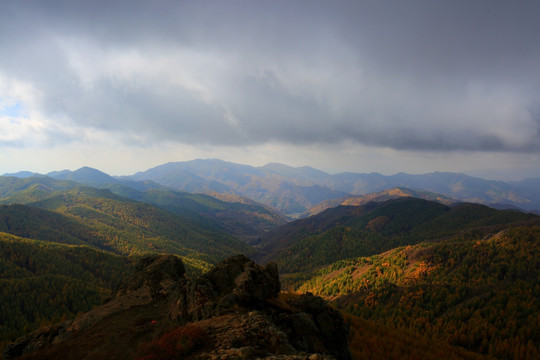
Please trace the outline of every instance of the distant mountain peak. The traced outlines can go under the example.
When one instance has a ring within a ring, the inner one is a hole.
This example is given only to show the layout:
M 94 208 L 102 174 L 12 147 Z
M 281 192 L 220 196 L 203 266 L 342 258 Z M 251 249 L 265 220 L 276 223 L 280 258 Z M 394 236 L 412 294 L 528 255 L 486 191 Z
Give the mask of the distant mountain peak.
M 63 180 L 70 180 L 90 185 L 101 184 L 111 184 L 118 183 L 118 180 L 103 172 L 99 170 L 86 166 L 84 166 L 74 171 L 66 170 L 55 172 L 51 172 L 46 175 L 52 177 L 56 179 Z
M 80 168 L 75 171 L 75 172 L 80 171 L 93 171 L 103 173 L 103 172 L 94 168 L 88 166 L 84 166 Z
M 6 173 L 1 176 L 8 176 L 20 178 L 26 178 L 34 176 L 39 176 L 40 174 L 34 172 L 26 171 L 18 171 L 20 172 L 10 173 Z

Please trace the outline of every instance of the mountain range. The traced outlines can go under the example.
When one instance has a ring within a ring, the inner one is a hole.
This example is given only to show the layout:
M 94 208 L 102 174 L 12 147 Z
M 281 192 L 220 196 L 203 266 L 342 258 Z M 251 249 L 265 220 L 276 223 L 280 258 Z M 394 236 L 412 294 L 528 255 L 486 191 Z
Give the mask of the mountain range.
M 263 322 L 270 334 L 279 322 L 280 331 L 309 340 L 308 327 L 324 328 L 324 318 L 309 318 L 293 304 L 306 291 L 321 297 L 341 310 L 349 326 L 349 347 L 354 358 L 437 358 L 422 353 L 426 352 L 457 358 L 505 358 L 534 359 L 540 354 L 538 277 L 540 269 L 540 218 L 531 211 L 538 208 L 538 178 L 509 183 L 495 182 L 453 173 L 416 175 L 344 174 L 330 175 L 310 167 L 296 168 L 274 163 L 259 168 L 216 160 L 196 160 L 188 162 L 166 164 L 131 176 L 114 177 L 92 168 L 54 172 L 44 175 L 27 172 L 0 176 L 0 349 L 19 336 L 45 325 L 38 333 L 61 338 L 56 322 L 70 319 L 103 303 L 122 306 L 124 298 L 139 301 L 149 288 L 162 310 L 154 315 L 162 320 L 172 306 L 161 298 L 160 287 L 200 295 L 195 282 L 156 282 L 163 274 L 151 275 L 148 289 L 138 280 L 127 281 L 142 297 L 117 292 L 117 285 L 146 258 L 171 253 L 181 259 L 188 280 L 209 272 L 225 258 L 242 253 L 267 266 L 268 273 L 260 278 L 252 265 L 240 271 L 236 264 L 231 271 L 245 274 L 228 280 L 232 284 L 206 294 L 221 294 L 210 307 L 192 312 L 198 300 L 186 305 L 194 318 L 208 311 L 228 325 L 221 311 L 231 310 L 239 322 L 235 331 L 246 332 L 261 309 L 275 308 L 265 316 L 293 316 L 294 321 Z M 153 315 L 152 305 L 144 308 L 144 319 L 120 315 L 124 325 L 105 321 L 93 336 L 116 336 L 102 326 L 112 326 L 116 332 L 133 335 L 133 345 L 159 338 L 169 328 L 147 326 Z M 277 276 L 278 269 L 284 293 L 258 304 L 250 303 L 246 313 L 231 300 L 240 293 L 258 294 L 244 279 L 254 276 L 255 283 Z M 219 348 L 228 353 L 233 347 L 225 337 Z M 309 297 L 311 303 L 323 304 L 323 299 Z M 137 350 L 123 345 L 124 352 L 134 354 Z M 78 343 L 70 343 L 71 351 L 77 352 Z M 242 264 L 253 264 L 243 256 Z M 322 349 L 314 344 L 310 351 Z
M 323 201 L 351 195 L 362 195 L 398 187 L 402 187 L 414 190 L 433 192 L 456 200 L 481 203 L 501 208 L 517 207 L 527 210 L 540 209 L 540 179 L 528 179 L 518 182 L 491 181 L 456 173 L 437 172 L 420 175 L 414 175 L 402 173 L 387 176 L 376 173 L 363 174 L 359 173 L 343 173 L 332 175 L 310 167 L 293 168 L 286 165 L 273 163 L 260 167 L 255 167 L 216 160 L 193 160 L 193 161 L 169 163 L 123 178 L 135 180 L 152 180 L 162 184 L 189 191 L 205 192 L 210 191 L 232 193 L 251 198 L 264 204 L 269 205 L 289 215 L 296 215 L 305 211 Z
M 193 193 L 225 194 L 248 198 L 262 204 L 269 206 L 290 217 L 306 216 L 313 213 L 310 209 L 324 201 L 353 196 L 363 195 L 399 187 L 414 191 L 423 191 L 433 193 L 441 197 L 461 201 L 481 203 L 498 208 L 516 208 L 532 211 L 540 210 L 540 178 L 533 178 L 509 182 L 487 180 L 458 173 L 438 172 L 416 175 L 401 173 L 389 176 L 376 173 L 341 173 L 332 175 L 308 166 L 295 168 L 283 164 L 271 163 L 261 167 L 256 167 L 213 159 L 168 163 L 128 176 L 112 177 L 98 170 L 84 167 L 75 171 L 64 170 L 52 172 L 46 175 L 61 180 L 71 180 L 93 186 L 102 186 L 123 185 L 143 191 L 158 185 Z M 13 174 L 5 174 L 17 177 L 27 177 L 36 174 L 29 172 L 22 172 Z

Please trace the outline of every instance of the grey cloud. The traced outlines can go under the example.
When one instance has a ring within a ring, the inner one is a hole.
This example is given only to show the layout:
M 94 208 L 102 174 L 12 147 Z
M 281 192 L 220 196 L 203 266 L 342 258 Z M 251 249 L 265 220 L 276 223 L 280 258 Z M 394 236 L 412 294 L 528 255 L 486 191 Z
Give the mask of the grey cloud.
M 0 53 L 0 73 L 32 83 L 42 94 L 41 109 L 48 118 L 63 117 L 75 128 L 95 128 L 146 142 L 165 140 L 194 144 L 243 145 L 275 141 L 296 144 L 353 142 L 399 149 L 427 150 L 538 151 L 540 147 L 538 116 L 531 110 L 539 107 L 540 79 L 540 44 L 536 38 L 540 31 L 540 4 L 536 2 L 479 1 L 291 2 L 257 2 L 97 1 L 89 2 L 55 1 L 14 2 L 0 4 Z M 110 71 L 109 65 L 130 50 L 136 55 Z M 503 116 L 496 106 L 502 103 L 509 109 Z M 82 68 L 73 65 L 73 54 L 80 58 Z M 133 66 L 127 76 L 121 69 Z M 94 49 L 97 59 L 88 59 Z

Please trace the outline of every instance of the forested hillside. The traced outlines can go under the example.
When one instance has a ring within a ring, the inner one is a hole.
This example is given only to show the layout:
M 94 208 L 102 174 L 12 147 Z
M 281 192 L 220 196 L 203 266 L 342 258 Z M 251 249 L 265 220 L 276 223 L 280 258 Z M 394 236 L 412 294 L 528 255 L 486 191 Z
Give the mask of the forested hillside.
M 216 222 L 196 215 L 182 216 L 140 201 L 130 200 L 114 194 L 108 190 L 83 187 L 76 183 L 45 178 L 24 179 L 11 183 L 17 190 L 4 191 L 10 202 L 17 200 L 28 204 L 0 205 L 0 294 L 1 298 L 0 321 L 0 346 L 27 332 L 45 324 L 53 323 L 89 310 L 103 301 L 130 269 L 133 257 L 148 253 L 169 253 L 181 255 L 189 274 L 199 274 L 209 268 L 210 264 L 237 253 L 250 253 L 250 247 L 225 232 Z
M 474 237 L 506 228 L 510 224 L 516 224 L 540 221 L 538 216 L 510 210 L 496 210 L 482 205 L 465 203 L 448 206 L 431 201 L 407 197 L 376 203 L 372 202 L 362 206 L 341 206 L 327 210 L 312 217 L 292 222 L 270 232 L 263 240 L 264 246 L 258 256 L 263 261 L 275 261 L 284 273 L 312 270 L 320 266 L 350 257 L 374 255 L 400 246 L 417 244 L 426 241 L 440 241 L 457 236 L 469 236 Z
M 158 189 L 154 189 L 143 192 L 131 193 L 130 198 L 152 204 L 173 213 L 189 218 L 193 221 L 198 221 L 203 227 L 217 226 L 224 232 L 228 233 L 248 244 L 253 244 L 258 242 L 263 234 L 276 227 L 287 223 L 287 219 L 276 211 L 251 201 L 247 203 L 222 201 L 212 196 L 203 194 L 193 194 L 179 191 Z
M 61 194 L 66 191 L 81 188 L 81 184 L 87 184 L 85 189 L 89 189 L 88 184 L 92 184 L 94 189 L 108 189 L 113 193 L 127 199 L 148 203 L 178 215 L 199 227 L 227 233 L 234 237 L 247 243 L 255 243 L 259 241 L 260 236 L 274 227 L 286 223 L 288 219 L 271 208 L 247 199 L 232 199 L 227 202 L 205 194 L 195 194 L 175 190 L 150 181 L 142 181 L 118 180 L 94 169 L 84 168 L 74 172 L 61 172 L 55 176 L 61 179 L 71 179 L 79 182 L 58 179 L 45 176 L 36 176 L 20 179 L 13 177 L 0 177 L 0 203 L 9 204 L 30 204 Z M 110 193 L 106 191 L 95 192 L 96 197 L 111 197 Z
M 62 181 L 45 176 L 36 175 L 31 177 L 21 178 L 6 176 L 0 176 L 0 203 L 16 203 L 23 204 L 40 200 L 49 197 L 51 192 L 58 191 L 68 190 L 73 188 L 79 186 L 76 182 L 68 181 Z
M 288 277 L 283 280 L 287 286 L 300 292 L 309 291 L 333 300 L 337 306 L 347 311 L 378 323 L 416 332 L 447 343 L 503 359 L 532 359 L 540 357 L 540 301 L 540 226 L 519 226 L 509 228 L 486 237 L 485 233 L 463 235 L 450 241 L 401 247 L 383 254 L 339 261 L 314 273 Z
M 9 341 L 44 324 L 50 324 L 89 310 L 94 306 L 102 303 L 104 298 L 111 295 L 111 290 L 132 271 L 132 262 L 129 258 L 98 250 L 82 245 L 69 245 L 23 238 L 0 232 L 0 314 L 0 348 Z
M 189 218 L 181 217 L 148 204 L 126 199 L 112 193 L 108 190 L 102 190 L 86 187 L 80 187 L 62 192 L 52 194 L 47 199 L 31 203 L 31 207 L 52 211 L 54 214 L 44 212 L 28 218 L 25 210 L 20 208 L 21 205 L 11 205 L 15 210 L 4 208 L 10 214 L 9 223 L 17 222 L 21 225 L 15 228 L 11 226 L 4 231 L 21 236 L 30 236 L 39 239 L 48 240 L 57 229 L 48 218 L 63 219 L 58 226 L 63 227 L 61 231 L 84 241 L 100 248 L 107 249 L 126 255 L 148 252 L 166 252 L 211 262 L 231 254 L 241 252 L 249 252 L 249 248 L 241 242 L 213 227 L 204 227 Z M 50 230 L 42 232 L 42 226 Z M 28 209 L 32 214 L 38 210 Z M 55 235 L 56 240 L 64 237 Z M 17 232 L 18 228 L 25 233 Z

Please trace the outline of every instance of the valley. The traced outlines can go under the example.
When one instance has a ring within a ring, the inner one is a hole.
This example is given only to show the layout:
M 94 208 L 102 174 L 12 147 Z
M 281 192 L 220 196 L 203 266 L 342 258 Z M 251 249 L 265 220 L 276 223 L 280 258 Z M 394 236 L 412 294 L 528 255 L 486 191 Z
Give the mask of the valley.
M 73 171 L 60 171 L 42 175 L 27 172 L 0 176 L 0 347 L 37 328 L 75 317 L 115 297 L 115 288 L 134 271 L 136 263 L 149 254 L 172 254 L 182 259 L 188 277 L 201 276 L 225 259 L 241 253 L 260 264 L 277 263 L 284 297 L 308 292 L 322 297 L 342 312 L 350 326 L 350 348 L 353 358 L 427 358 L 443 347 L 450 358 L 534 359 L 540 356 L 540 262 L 540 218 L 533 211 L 540 208 L 539 178 L 510 183 L 489 181 L 454 173 L 434 173 L 422 175 L 339 174 L 331 175 L 309 167 L 294 168 L 279 164 L 254 167 L 215 160 L 196 160 L 188 162 L 166 164 L 129 176 L 112 176 L 88 167 Z M 384 345 L 380 337 L 396 337 Z

